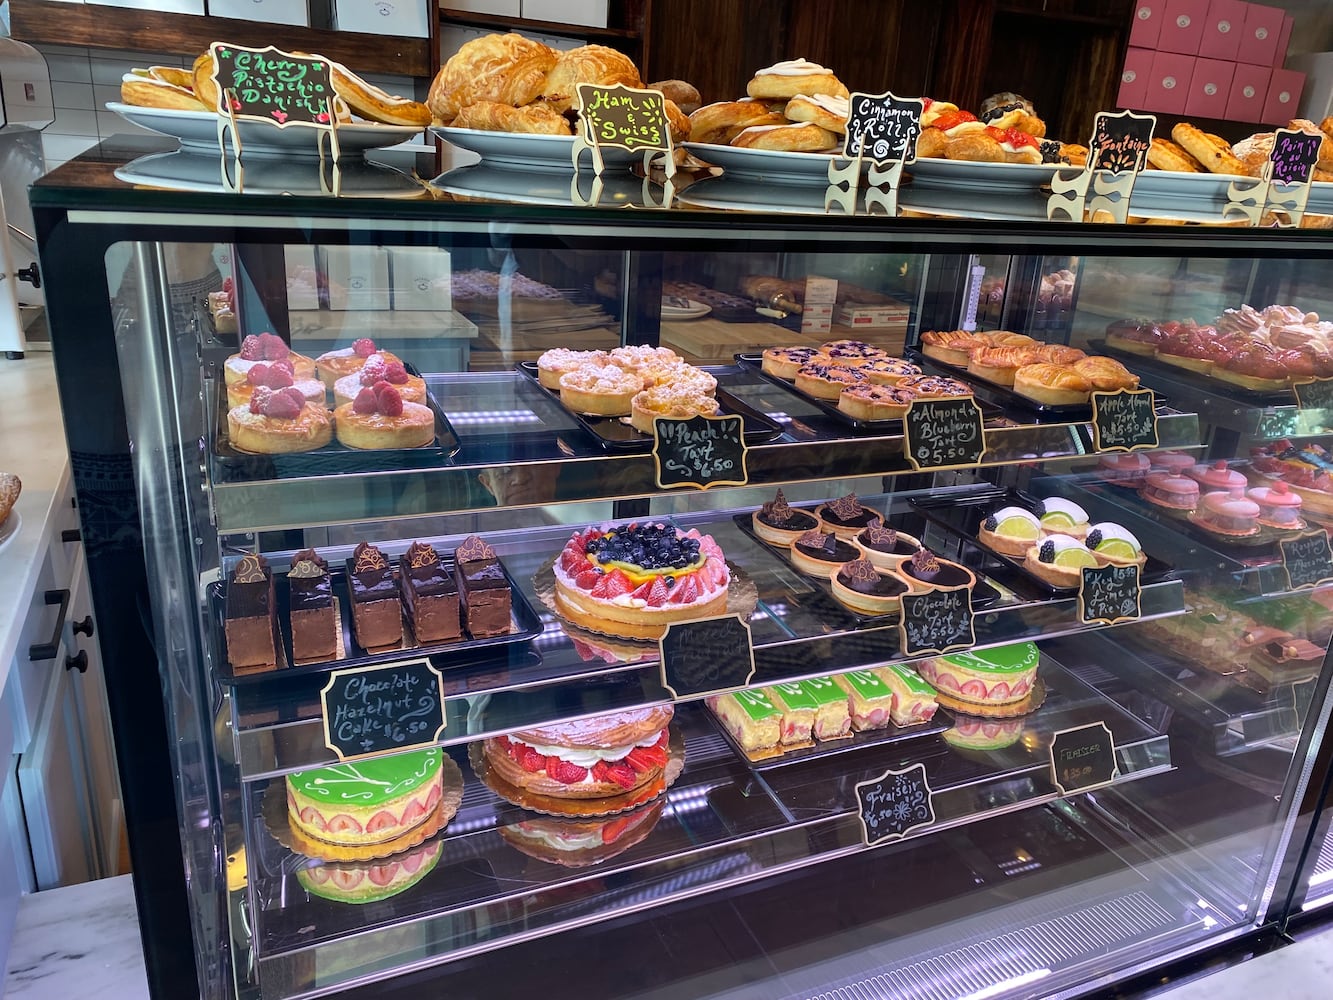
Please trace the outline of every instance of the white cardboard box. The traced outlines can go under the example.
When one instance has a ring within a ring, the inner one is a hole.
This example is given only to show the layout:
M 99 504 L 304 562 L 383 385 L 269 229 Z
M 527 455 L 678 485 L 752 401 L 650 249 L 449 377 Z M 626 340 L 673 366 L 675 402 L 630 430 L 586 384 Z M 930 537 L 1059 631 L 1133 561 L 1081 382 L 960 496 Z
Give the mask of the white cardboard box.
M 541 20 L 555 23 L 607 27 L 607 0 L 522 0 L 522 16 L 534 20 Z
M 431 247 L 395 247 L 388 249 L 392 292 L 392 308 L 398 310 L 447 311 L 452 309 L 450 256 L 448 251 Z
M 484 13 L 516 17 L 520 15 L 520 0 L 451 0 L 447 5 L 450 9 L 467 12 Z
M 306 0 L 207 0 L 208 15 L 213 16 L 291 25 L 310 26 L 310 15 Z
M 426 0 L 334 0 L 334 25 L 338 30 L 409 37 L 429 37 L 429 18 L 436 8 Z
M 284 246 L 287 299 L 289 310 L 315 310 L 319 308 L 318 288 L 319 284 L 315 247 L 307 244 Z
M 201 15 L 205 14 L 205 0 L 87 0 L 88 4 L 93 4 L 136 9 L 141 11 L 146 10 Z
M 385 310 L 390 309 L 390 292 L 388 254 L 382 247 L 346 246 L 319 246 L 319 284 L 326 292 L 330 309 L 342 311 Z

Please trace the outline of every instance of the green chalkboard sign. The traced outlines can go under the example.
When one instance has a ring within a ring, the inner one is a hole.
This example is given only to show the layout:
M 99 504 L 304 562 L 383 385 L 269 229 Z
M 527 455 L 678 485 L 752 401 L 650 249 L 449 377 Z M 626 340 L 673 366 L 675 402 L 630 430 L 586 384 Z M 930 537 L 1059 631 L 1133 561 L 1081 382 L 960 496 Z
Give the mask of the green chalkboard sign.
M 218 87 L 219 113 L 250 120 L 261 120 L 280 127 L 295 125 L 332 126 L 331 103 L 336 98 L 329 61 L 320 55 L 300 56 L 285 52 L 271 46 L 260 49 L 215 42 L 211 47 L 214 65 L 213 77 Z
M 618 148 L 633 152 L 648 151 L 669 152 L 672 147 L 664 95 L 659 91 L 634 89 L 619 85 L 609 87 L 590 84 L 577 84 L 583 132 L 589 144 L 601 148 Z

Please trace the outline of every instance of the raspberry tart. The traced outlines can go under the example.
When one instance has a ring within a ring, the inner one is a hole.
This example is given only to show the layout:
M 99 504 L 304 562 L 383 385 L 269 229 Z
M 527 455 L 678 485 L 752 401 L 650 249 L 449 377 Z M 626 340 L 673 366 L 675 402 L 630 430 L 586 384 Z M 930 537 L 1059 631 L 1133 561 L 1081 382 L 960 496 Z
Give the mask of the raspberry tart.
M 243 381 L 226 384 L 228 407 L 247 406 L 256 387 L 263 386 L 274 390 L 295 386 L 311 405 L 326 406 L 326 387 L 316 378 L 295 379 L 293 366 L 290 361 L 283 359 L 278 361 L 257 363 L 250 367 Z
M 336 845 L 359 846 L 383 843 L 394 839 L 424 822 L 440 803 L 443 793 L 442 751 L 435 746 L 427 750 L 366 759 L 289 774 L 285 779 L 289 821 L 294 829 L 317 840 Z
M 254 389 L 248 405 L 234 407 L 228 411 L 228 433 L 231 446 L 237 450 L 259 454 L 279 454 L 311 451 L 330 443 L 333 429 L 329 413 L 323 404 L 310 404 L 295 385 L 276 390 L 260 385 Z
M 629 638 L 660 639 L 669 623 L 725 614 L 730 575 L 721 549 L 712 537 L 692 529 L 687 533 L 660 523 L 635 523 L 607 528 L 592 528 L 571 536 L 554 564 L 556 611 L 572 622 L 591 630 Z
M 335 407 L 353 402 L 364 387 L 373 387 L 382 380 L 392 385 L 405 402 L 426 404 L 426 387 L 423 379 L 408 373 L 400 361 L 386 361 L 382 354 L 375 354 L 370 357 L 360 371 L 336 380 L 334 387 Z
M 316 370 L 319 377 L 329 389 L 334 389 L 337 381 L 346 376 L 358 372 L 372 356 L 378 355 L 387 363 L 402 360 L 390 352 L 380 350 L 371 338 L 360 338 L 353 342 L 352 346 L 322 354 L 315 361 Z
M 343 404 L 334 411 L 334 418 L 338 441 L 348 447 L 365 450 L 417 448 L 431 444 L 435 435 L 435 416 L 427 406 L 405 401 L 394 386 L 382 380 L 373 387 L 363 387 L 353 402 Z
M 315 361 L 293 351 L 281 337 L 266 332 L 256 335 L 249 335 L 244 338 L 239 353 L 228 357 L 224 365 L 224 379 L 228 385 L 245 381 L 249 369 L 258 363 L 286 361 L 291 365 L 295 377 L 299 379 L 313 378 L 315 374 Z

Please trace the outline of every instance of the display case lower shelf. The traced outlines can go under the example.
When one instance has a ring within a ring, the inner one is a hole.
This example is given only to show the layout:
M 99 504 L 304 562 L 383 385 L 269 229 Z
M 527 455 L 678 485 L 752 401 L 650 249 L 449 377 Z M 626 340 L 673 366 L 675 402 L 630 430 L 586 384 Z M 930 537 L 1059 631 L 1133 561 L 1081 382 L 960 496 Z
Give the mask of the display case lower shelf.
M 675 717 L 686 743 L 685 773 L 618 846 L 610 829 L 607 848 L 592 863 L 563 863 L 535 837 L 542 819 L 499 800 L 467 773 L 461 807 L 446 831 L 425 846 L 427 873 L 406 881 L 398 894 L 358 904 L 307 891 L 299 874 L 320 865 L 282 847 L 267 830 L 261 804 L 268 782 L 247 784 L 246 807 L 256 952 L 260 983 L 282 982 L 281 996 L 299 996 L 315 992 L 307 970 L 346 968 L 350 976 L 373 969 L 375 956 L 432 964 L 801 867 L 865 850 L 856 809 L 856 783 L 920 762 L 931 786 L 935 821 L 908 834 L 922 836 L 1053 799 L 1048 748 L 1055 732 L 1103 721 L 1115 736 L 1121 783 L 1171 768 L 1169 738 L 1123 710 L 1047 656 L 1040 670 L 1051 694 L 1041 711 L 1003 725 L 1003 738 L 991 738 L 990 749 L 968 749 L 966 741 L 939 735 L 871 746 L 760 773 L 744 764 L 717 731 L 703 705 L 683 706 Z M 340 878 L 349 885 L 365 883 L 371 872 L 349 873 L 342 865 Z

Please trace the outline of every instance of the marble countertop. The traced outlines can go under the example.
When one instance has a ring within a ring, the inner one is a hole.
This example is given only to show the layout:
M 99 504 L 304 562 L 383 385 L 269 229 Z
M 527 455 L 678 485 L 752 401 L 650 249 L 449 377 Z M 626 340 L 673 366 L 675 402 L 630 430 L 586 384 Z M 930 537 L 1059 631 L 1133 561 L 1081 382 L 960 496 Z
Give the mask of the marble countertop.
M 0 409 L 0 470 L 16 473 L 22 482 L 22 493 L 11 517 L 18 516 L 18 531 L 0 544 L 0 575 L 6 594 L 29 595 L 35 586 L 50 520 L 55 515 L 55 503 L 66 487 L 70 473 L 62 416 L 56 393 L 53 363 L 50 355 L 29 353 L 22 361 L 0 360 L 0 398 L 6 402 Z M 3 688 L 16 650 L 22 619 L 28 609 L 26 600 L 0 603 L 0 692 Z

